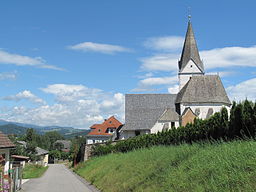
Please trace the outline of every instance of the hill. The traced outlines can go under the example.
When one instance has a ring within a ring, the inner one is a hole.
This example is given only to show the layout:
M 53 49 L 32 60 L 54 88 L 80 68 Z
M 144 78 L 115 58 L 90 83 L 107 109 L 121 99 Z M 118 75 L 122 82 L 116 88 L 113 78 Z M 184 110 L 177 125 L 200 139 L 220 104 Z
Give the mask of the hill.
M 27 129 L 30 128 L 31 128 L 35 129 L 38 134 L 43 134 L 50 131 L 56 131 L 58 132 L 66 138 L 72 138 L 76 136 L 87 135 L 87 133 L 90 131 L 86 129 L 77 129 L 70 127 L 49 126 L 44 126 L 46 127 L 41 126 L 26 124 L 11 122 L 0 120 L 0 131 L 1 131 L 6 134 L 12 134 L 21 135 L 25 134 Z
M 195 144 L 191 145 L 185 144 L 177 146 L 160 146 L 138 150 L 126 153 L 111 154 L 95 158 L 80 164 L 74 171 L 82 176 L 103 191 L 109 192 L 139 191 L 147 191 L 151 192 L 160 191 L 212 191 L 256 191 L 256 186 L 255 182 L 256 174 L 256 141 L 234 141 L 227 143 L 205 144 Z

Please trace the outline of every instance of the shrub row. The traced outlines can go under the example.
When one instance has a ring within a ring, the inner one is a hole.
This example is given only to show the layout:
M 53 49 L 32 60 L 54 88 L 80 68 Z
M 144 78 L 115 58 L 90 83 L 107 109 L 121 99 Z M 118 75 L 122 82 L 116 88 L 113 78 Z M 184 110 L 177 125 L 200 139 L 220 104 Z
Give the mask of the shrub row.
M 208 119 L 204 120 L 199 119 L 195 119 L 193 124 L 188 124 L 184 127 L 179 127 L 179 128 L 157 133 L 158 134 L 143 135 L 132 138 L 122 141 L 116 143 L 116 145 L 112 145 L 110 142 L 105 145 L 97 145 L 93 147 L 92 155 L 95 156 L 104 155 L 110 153 L 122 152 L 126 152 L 131 151 L 136 149 L 149 147 L 157 145 L 177 145 L 183 143 L 190 143 L 202 141 L 208 141 L 223 140 L 227 141 L 235 139 L 254 138 L 256 133 L 256 103 L 246 100 L 237 104 L 233 102 L 229 118 L 227 108 L 222 108 L 221 111 L 216 113 Z

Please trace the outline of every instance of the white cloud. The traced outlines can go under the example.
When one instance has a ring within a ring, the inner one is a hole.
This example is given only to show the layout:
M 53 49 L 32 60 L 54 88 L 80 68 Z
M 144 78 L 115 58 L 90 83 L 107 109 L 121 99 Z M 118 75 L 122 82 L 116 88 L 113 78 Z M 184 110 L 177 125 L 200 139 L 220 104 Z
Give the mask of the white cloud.
M 232 76 L 238 73 L 234 71 L 219 71 L 217 72 L 210 72 L 205 75 L 220 75 L 218 76 L 222 77 Z
M 4 73 L 0 73 L 0 81 L 3 80 L 16 80 L 17 74 L 16 76 L 16 72 L 2 72 Z
M 33 66 L 41 68 L 45 68 L 57 70 L 64 70 L 55 66 L 49 65 L 48 66 L 45 62 L 41 57 L 37 57 L 33 58 L 32 57 L 24 56 L 16 54 L 9 53 L 5 51 L 1 50 L 0 51 L 0 64 L 13 64 L 19 66 Z
M 160 85 L 168 85 L 172 84 L 177 83 L 178 79 L 177 76 L 174 76 L 170 77 L 153 77 L 144 79 L 139 82 L 139 84 L 147 86 Z
M 251 46 L 253 47 L 230 47 L 220 48 L 209 50 L 203 51 L 200 53 L 202 58 L 203 58 L 206 68 L 210 69 L 219 67 L 220 68 L 233 67 L 237 66 L 244 67 L 256 67 L 256 46 Z
M 256 45 L 251 47 L 228 47 L 202 51 L 200 52 L 201 58 L 204 62 L 205 68 L 207 70 L 217 68 L 240 67 L 256 67 Z M 140 59 L 142 63 L 141 67 L 143 70 L 150 71 L 178 71 L 178 61 L 181 54 L 157 54 L 150 57 Z
M 55 95 L 58 102 L 71 102 L 80 98 L 85 97 L 88 99 L 88 98 L 92 98 L 96 97 L 100 94 L 101 90 L 92 88 L 88 88 L 82 85 L 63 84 L 54 84 L 50 85 L 45 88 L 42 88 L 40 89 L 46 93 L 50 93 Z
M 184 38 L 180 36 L 167 36 L 163 37 L 160 37 L 150 38 L 145 41 L 144 44 L 145 47 L 148 48 L 156 50 L 167 51 L 180 49 L 182 47 L 184 40 Z
M 124 95 L 121 93 L 116 93 L 114 94 L 102 91 L 102 90 L 93 88 L 89 88 L 83 85 L 55 84 L 40 89 L 46 93 L 54 95 L 56 101 L 53 105 L 46 104 L 32 108 L 23 106 L 7 107 L 0 107 L 0 116 L 6 120 L 19 122 L 36 124 L 43 125 L 48 125 L 71 126 L 79 128 L 89 128 L 92 124 L 96 123 L 100 123 L 103 119 L 108 117 L 114 115 L 121 121 L 124 121 Z M 33 96 L 28 92 L 24 92 L 26 93 L 21 94 L 23 97 L 30 98 Z
M 245 100 L 247 98 L 249 100 L 256 101 L 256 78 L 254 78 L 242 82 L 236 85 L 232 86 L 230 86 L 226 89 L 231 100 L 231 101 L 234 100 L 238 101 Z
M 103 44 L 91 42 L 82 42 L 84 43 L 75 44 L 77 45 L 68 46 L 69 49 L 82 51 L 87 52 L 89 51 L 94 52 L 98 52 L 108 54 L 112 54 L 118 52 L 128 52 L 132 51 L 128 48 L 122 47 L 122 46 L 106 44 Z
M 28 100 L 32 102 L 32 103 L 41 104 L 45 104 L 45 101 L 31 93 L 29 90 L 25 90 L 22 92 L 20 92 L 15 95 L 7 96 L 3 98 L 4 100 L 15 101 L 17 102 L 23 100 Z
M 178 64 L 179 54 L 158 54 L 150 57 L 144 58 L 141 59 L 142 64 L 141 68 L 142 70 L 151 71 L 177 71 L 178 69 Z
M 177 94 L 179 91 L 179 85 L 173 85 L 173 86 L 168 88 L 168 92 L 171 94 Z

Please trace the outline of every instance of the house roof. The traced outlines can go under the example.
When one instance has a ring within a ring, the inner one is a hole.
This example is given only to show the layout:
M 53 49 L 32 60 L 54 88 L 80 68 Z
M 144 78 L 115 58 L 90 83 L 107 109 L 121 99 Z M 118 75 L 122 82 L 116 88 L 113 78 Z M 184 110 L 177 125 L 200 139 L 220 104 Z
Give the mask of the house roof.
M 192 76 L 190 80 L 187 83 L 180 91 L 177 96 L 176 101 L 176 103 L 220 103 L 229 105 L 231 104 L 229 99 L 224 88 L 220 78 L 218 75 L 201 75 L 199 76 Z
M 36 154 L 37 156 L 44 155 L 49 153 L 50 152 L 46 150 L 39 147 L 36 147 Z
M 91 131 L 86 135 L 89 136 L 110 136 L 113 134 L 107 133 L 107 129 L 109 128 L 116 129 L 122 125 L 123 124 L 119 121 L 113 116 L 111 116 L 111 117 L 107 119 L 101 124 L 95 124 L 90 127 L 91 129 Z
M 125 97 L 125 124 L 122 128 L 121 130 L 146 130 L 151 129 L 156 122 L 163 113 L 168 108 L 173 111 L 175 111 L 175 101 L 176 95 L 174 94 L 126 94 Z
M 163 114 L 162 114 L 158 120 L 159 121 L 179 121 L 179 116 L 177 112 L 176 111 L 172 111 L 174 110 L 169 108 L 165 110 Z
M 15 143 L 14 145 L 9 138 L 8 139 L 7 135 L 3 134 L 0 130 L 0 149 L 3 148 L 14 148 L 15 147 Z
M 28 160 L 29 158 L 29 157 L 18 155 L 11 155 L 11 157 L 17 159 L 21 159 Z
M 201 71 L 203 74 L 204 72 L 204 67 L 202 62 L 200 58 L 199 52 L 198 50 L 196 41 L 194 35 L 191 22 L 189 20 L 184 44 L 183 47 L 181 58 L 179 62 L 179 71 L 182 71 L 191 59 L 194 62 Z
M 70 149 L 71 143 L 71 141 L 69 140 L 56 140 L 58 141 L 54 142 L 54 144 L 59 143 L 63 144 L 64 149 Z

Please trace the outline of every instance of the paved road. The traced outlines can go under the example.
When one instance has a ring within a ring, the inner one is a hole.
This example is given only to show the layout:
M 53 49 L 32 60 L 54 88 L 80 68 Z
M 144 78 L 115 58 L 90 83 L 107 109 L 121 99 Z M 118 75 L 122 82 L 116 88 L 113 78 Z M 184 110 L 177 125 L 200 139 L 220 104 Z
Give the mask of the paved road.
M 89 189 L 89 187 L 73 173 L 69 170 L 63 165 L 59 164 L 52 164 L 54 165 L 49 165 L 49 167 L 45 174 L 40 178 L 36 179 L 32 179 L 27 182 L 23 185 L 22 186 L 23 191 L 28 192 L 91 192 L 94 190 Z

